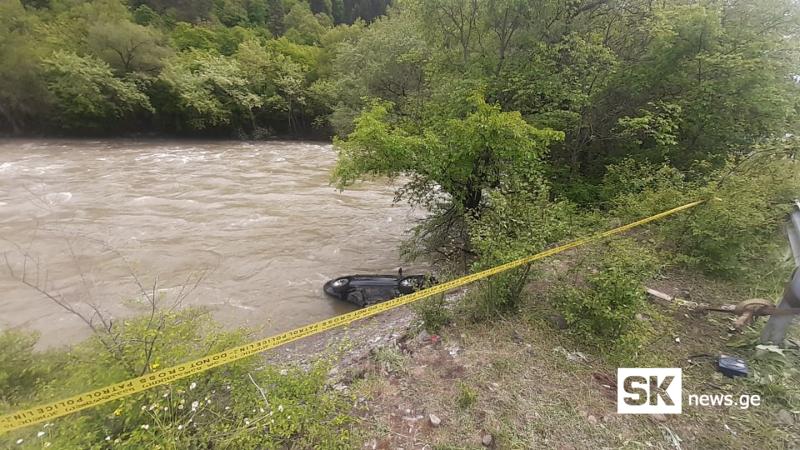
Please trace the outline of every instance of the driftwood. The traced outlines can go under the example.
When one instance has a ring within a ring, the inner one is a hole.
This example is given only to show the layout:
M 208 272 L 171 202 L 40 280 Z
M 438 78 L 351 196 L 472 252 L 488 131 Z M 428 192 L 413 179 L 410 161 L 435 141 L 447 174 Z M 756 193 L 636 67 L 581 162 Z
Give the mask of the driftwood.
M 681 299 L 651 288 L 644 288 L 651 299 L 659 303 L 682 307 L 686 308 L 692 312 L 700 315 L 704 315 L 711 311 L 732 314 L 738 316 L 734 324 L 734 328 L 738 330 L 743 328 L 752 322 L 756 317 L 765 315 L 786 316 L 791 316 L 800 314 L 800 308 L 793 308 L 777 307 L 771 302 L 767 300 L 758 298 L 745 300 L 737 304 L 729 304 L 714 306 L 707 304 Z

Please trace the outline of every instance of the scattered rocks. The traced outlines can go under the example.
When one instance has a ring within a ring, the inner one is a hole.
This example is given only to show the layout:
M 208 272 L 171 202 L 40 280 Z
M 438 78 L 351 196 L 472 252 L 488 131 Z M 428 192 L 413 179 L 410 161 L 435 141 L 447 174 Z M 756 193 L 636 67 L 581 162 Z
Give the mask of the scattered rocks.
M 482 440 L 482 445 L 486 447 L 490 447 L 493 443 L 493 438 L 492 434 L 488 433 L 487 433 L 483 435 Z
M 567 355 L 566 357 L 569 361 L 574 362 L 588 362 L 588 359 L 586 355 L 580 352 L 572 352 L 568 354 Z
M 436 415 L 431 413 L 430 415 L 429 413 L 429 420 L 432 426 L 437 427 L 441 424 L 441 419 Z

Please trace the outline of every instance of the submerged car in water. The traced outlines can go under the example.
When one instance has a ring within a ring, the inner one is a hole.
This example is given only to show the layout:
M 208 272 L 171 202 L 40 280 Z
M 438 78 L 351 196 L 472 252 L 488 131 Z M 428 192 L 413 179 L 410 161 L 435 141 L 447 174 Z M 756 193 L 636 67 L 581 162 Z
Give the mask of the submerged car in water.
M 403 276 L 402 268 L 397 275 L 354 275 L 337 278 L 326 282 L 323 289 L 326 294 L 362 307 L 378 303 L 411 293 L 436 283 L 435 277 L 424 275 Z

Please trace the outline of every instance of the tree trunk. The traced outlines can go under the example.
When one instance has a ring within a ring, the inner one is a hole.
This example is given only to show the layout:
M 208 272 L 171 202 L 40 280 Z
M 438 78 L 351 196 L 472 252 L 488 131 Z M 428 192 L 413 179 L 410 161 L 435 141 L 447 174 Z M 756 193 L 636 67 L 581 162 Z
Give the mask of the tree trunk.
M 479 209 L 482 198 L 482 190 L 480 186 L 468 185 L 466 191 L 464 206 L 466 212 L 476 218 L 479 216 Z

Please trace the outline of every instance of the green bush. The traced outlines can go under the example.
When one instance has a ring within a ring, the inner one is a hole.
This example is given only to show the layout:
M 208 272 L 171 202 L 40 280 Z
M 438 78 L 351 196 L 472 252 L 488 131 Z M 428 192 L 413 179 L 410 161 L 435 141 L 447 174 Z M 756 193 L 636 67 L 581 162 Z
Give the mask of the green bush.
M 577 337 L 602 351 L 622 355 L 633 355 L 641 344 L 641 325 L 636 319 L 636 313 L 642 311 L 646 306 L 646 301 L 643 282 L 654 274 L 657 267 L 656 258 L 647 252 L 633 240 L 620 239 L 602 245 L 588 252 L 586 259 L 587 263 L 579 264 L 573 270 L 575 283 L 571 284 L 566 280 L 562 280 L 561 287 L 555 296 L 555 305 L 568 323 L 570 331 Z
M 34 348 L 39 336 L 35 334 L 27 334 L 12 330 L 4 330 L 0 336 L 0 407 L 24 401 L 31 397 L 36 391 L 42 382 L 47 380 L 52 376 L 51 371 L 59 368 L 54 359 L 50 365 L 42 364 L 41 359 L 34 356 Z
M 457 399 L 457 403 L 460 408 L 465 410 L 473 406 L 477 401 L 478 395 L 476 391 L 463 382 L 459 382 L 459 391 Z
M 444 295 L 436 295 L 412 304 L 412 306 L 418 318 L 421 322 L 421 326 L 429 333 L 433 334 L 437 333 L 445 326 L 449 324 L 453 321 L 453 314 L 448 308 L 445 301 Z
M 609 169 L 608 187 L 617 191 L 611 202 L 613 214 L 626 220 L 645 216 L 698 199 L 707 200 L 704 204 L 655 225 L 654 231 L 661 247 L 670 251 L 676 263 L 698 269 L 714 275 L 731 278 L 757 274 L 773 268 L 779 251 L 785 248 L 785 240 L 780 233 L 793 200 L 800 191 L 798 164 L 792 159 L 765 149 L 765 153 L 739 160 L 730 160 L 723 169 L 711 171 L 706 175 L 699 175 L 702 171 L 686 174 L 671 168 L 637 165 L 629 162 Z
M 253 357 L 199 374 L 190 378 L 54 420 L 52 424 L 42 424 L 17 431 L 8 436 L 12 442 L 22 439 L 21 449 L 47 447 L 61 449 L 116 448 L 130 449 L 151 448 L 183 449 L 188 448 L 352 448 L 350 398 L 327 388 L 327 375 L 330 365 L 323 361 L 316 362 L 309 370 L 265 365 L 261 358 Z M 50 378 L 36 381 L 38 392 L 25 402 L 15 402 L 4 406 L 4 412 L 60 398 L 128 378 L 128 366 L 147 334 L 149 317 L 128 320 L 119 331 L 120 340 L 129 344 L 127 362 L 107 350 L 97 336 L 59 355 L 34 353 L 28 337 L 21 345 L 0 347 L 0 374 L 14 373 L 13 362 L 23 361 L 25 367 L 43 367 Z M 169 312 L 148 370 L 168 366 L 246 342 L 248 335 L 242 331 L 227 332 L 220 330 L 202 310 L 189 309 L 174 313 Z M 66 358 L 65 370 L 47 371 L 58 358 Z M 30 379 L 21 386 L 33 385 L 34 380 Z
M 573 204 L 566 202 L 553 202 L 548 199 L 547 189 L 543 186 L 507 186 L 513 194 L 505 194 L 499 191 L 490 193 L 486 208 L 480 218 L 468 220 L 472 248 L 477 257 L 472 266 L 473 271 L 483 270 L 537 253 L 551 244 L 562 241 L 584 227 L 584 217 L 577 213 Z M 531 272 L 531 265 L 512 270 L 493 276 L 479 285 L 478 289 L 465 300 L 468 317 L 474 320 L 488 319 L 498 314 L 517 311 L 523 296 L 523 290 Z

